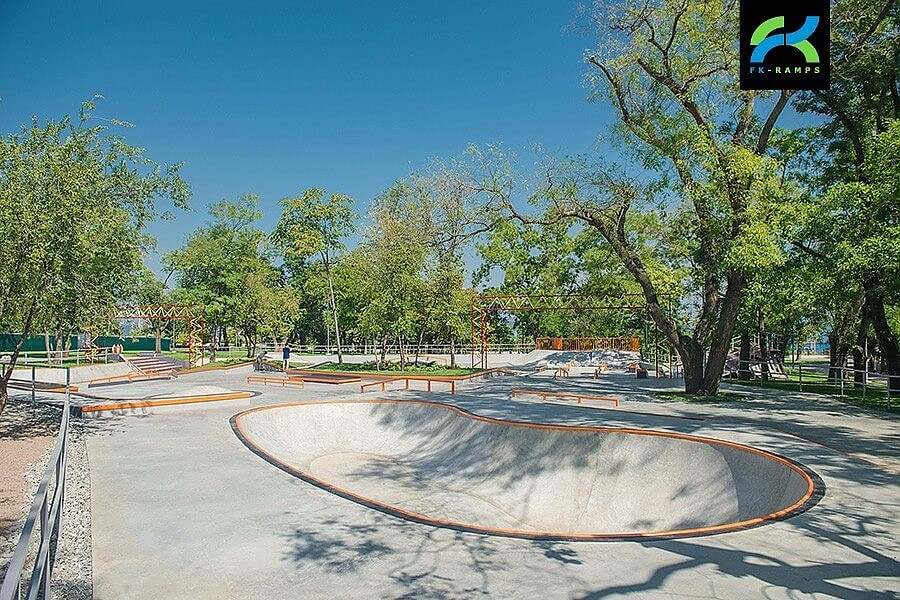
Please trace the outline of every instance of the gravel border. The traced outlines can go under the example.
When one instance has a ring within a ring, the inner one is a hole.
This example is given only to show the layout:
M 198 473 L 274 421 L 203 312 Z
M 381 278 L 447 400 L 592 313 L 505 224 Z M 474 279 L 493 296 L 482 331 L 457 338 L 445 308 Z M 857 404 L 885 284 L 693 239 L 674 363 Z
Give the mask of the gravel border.
M 89 600 L 93 597 L 92 580 L 91 505 L 91 485 L 89 465 L 85 440 L 86 435 L 84 419 L 71 419 L 70 424 L 67 474 L 61 529 L 57 547 L 50 588 L 50 597 L 68 600 Z
M 90 492 L 91 488 L 89 466 L 85 438 L 85 424 L 83 419 L 72 418 L 69 425 L 68 452 L 68 462 L 66 471 L 66 494 L 64 500 L 60 534 L 58 539 L 50 589 L 50 597 L 67 600 L 89 600 L 93 597 L 92 582 L 92 572 Z M 22 500 L 22 519 L 0 539 L 0 577 L 5 575 L 8 564 L 17 545 L 29 510 L 41 479 L 45 473 L 53 447 L 52 445 L 41 458 L 30 466 L 25 474 L 28 490 Z M 24 572 L 30 573 L 39 535 L 33 535 L 31 548 Z

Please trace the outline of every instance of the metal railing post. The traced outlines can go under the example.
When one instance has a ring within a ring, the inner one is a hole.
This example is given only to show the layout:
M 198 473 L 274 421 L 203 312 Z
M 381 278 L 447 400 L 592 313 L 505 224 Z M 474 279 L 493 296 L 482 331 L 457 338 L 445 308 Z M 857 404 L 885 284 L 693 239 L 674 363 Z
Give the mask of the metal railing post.
M 867 390 L 868 368 L 868 360 L 867 357 L 864 361 L 863 382 L 863 399 L 865 399 L 867 394 Z
M 42 502 L 40 517 L 40 525 L 41 531 L 39 548 L 43 547 L 44 543 L 49 543 L 48 518 L 48 496 L 45 495 Z M 40 588 L 40 597 L 44 598 L 48 598 L 47 590 L 49 583 L 49 571 L 45 565 L 41 569 Z
M 62 516 L 65 487 L 65 471 L 67 463 L 67 445 L 70 405 L 70 395 L 67 391 L 59 430 L 49 463 L 40 482 L 17 544 L 9 562 L 7 570 L 0 585 L 0 600 L 22 600 L 24 587 L 24 595 L 29 598 L 48 598 L 49 585 Z M 24 585 L 22 577 L 37 526 L 41 529 L 37 538 L 37 552 L 28 582 Z M 54 494 L 50 495 L 51 483 L 55 480 Z

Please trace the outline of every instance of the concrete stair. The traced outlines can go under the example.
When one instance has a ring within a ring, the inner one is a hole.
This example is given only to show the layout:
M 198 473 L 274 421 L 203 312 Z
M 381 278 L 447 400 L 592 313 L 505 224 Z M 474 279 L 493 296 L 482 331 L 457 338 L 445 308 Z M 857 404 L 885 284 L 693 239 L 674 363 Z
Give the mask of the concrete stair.
M 186 362 L 155 354 L 150 353 L 148 354 L 141 354 L 140 356 L 128 358 L 128 362 L 140 370 L 146 373 L 167 373 L 171 374 L 187 366 Z

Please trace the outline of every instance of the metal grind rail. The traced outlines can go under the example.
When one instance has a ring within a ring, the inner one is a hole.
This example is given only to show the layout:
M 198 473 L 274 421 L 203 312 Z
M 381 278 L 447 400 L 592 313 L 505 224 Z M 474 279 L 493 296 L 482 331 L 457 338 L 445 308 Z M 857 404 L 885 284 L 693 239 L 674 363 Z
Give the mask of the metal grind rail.
M 32 600 L 49 598 L 49 586 L 61 523 L 61 517 L 65 494 L 68 437 L 70 414 L 70 395 L 68 385 L 59 430 L 49 463 L 39 485 L 25 524 L 0 589 L 0 600 Z M 30 576 L 23 574 L 31 543 L 38 528 L 39 542 Z M 29 578 L 23 581 L 23 575 Z

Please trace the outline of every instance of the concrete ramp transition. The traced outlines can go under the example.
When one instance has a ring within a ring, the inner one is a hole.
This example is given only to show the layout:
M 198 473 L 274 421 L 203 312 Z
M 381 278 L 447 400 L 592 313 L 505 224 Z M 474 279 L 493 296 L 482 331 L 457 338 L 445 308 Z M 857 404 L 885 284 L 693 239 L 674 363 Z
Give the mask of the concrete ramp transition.
M 779 456 L 738 444 L 705 438 L 644 430 L 540 425 L 484 418 L 450 406 L 428 402 L 356 401 L 307 403 L 258 408 L 238 414 L 231 420 L 236 433 L 254 452 L 293 475 L 359 503 L 410 520 L 468 531 L 527 538 L 579 540 L 700 535 L 749 527 L 784 518 L 808 508 L 818 499 L 817 477 L 800 466 Z

